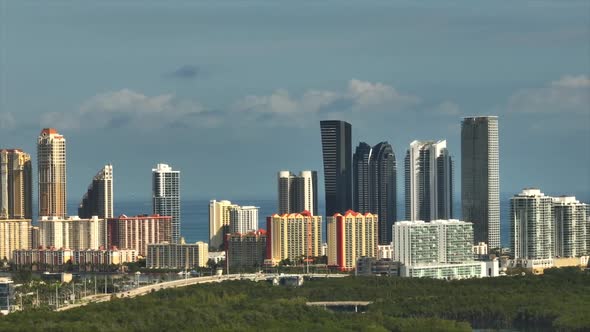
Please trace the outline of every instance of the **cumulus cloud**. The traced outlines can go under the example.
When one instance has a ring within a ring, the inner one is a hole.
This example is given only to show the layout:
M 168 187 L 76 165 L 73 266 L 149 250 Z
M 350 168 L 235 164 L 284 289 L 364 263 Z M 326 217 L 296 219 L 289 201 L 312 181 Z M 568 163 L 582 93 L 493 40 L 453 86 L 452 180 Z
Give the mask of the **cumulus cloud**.
M 421 102 L 418 97 L 401 93 L 391 86 L 381 83 L 375 83 L 353 79 L 348 82 L 348 88 L 342 91 L 309 90 L 298 96 L 293 96 L 283 89 L 276 90 L 272 95 L 260 96 L 248 96 L 236 102 L 231 108 L 232 112 L 236 114 L 268 122 L 274 121 L 279 122 L 301 123 L 305 120 L 316 120 L 316 117 L 331 115 L 353 115 L 357 113 L 372 111 L 401 111 L 405 109 L 410 109 Z
M 520 90 L 512 96 L 509 101 L 508 106 L 509 111 L 527 113 L 551 113 L 588 114 L 590 111 L 590 78 L 585 75 L 574 76 L 566 75 L 556 81 L 551 82 L 544 87 L 538 88 Z
M 209 123 L 207 117 L 211 117 L 200 104 L 191 101 L 179 100 L 172 94 L 166 94 L 150 96 L 128 89 L 99 94 L 84 102 L 77 111 L 68 113 L 52 112 L 44 114 L 41 119 L 41 126 L 52 126 L 69 129 L 92 128 L 115 128 L 130 127 L 150 129 L 162 127 L 172 127 L 186 121 L 186 125 L 193 127 Z M 203 114 L 203 120 L 198 116 Z

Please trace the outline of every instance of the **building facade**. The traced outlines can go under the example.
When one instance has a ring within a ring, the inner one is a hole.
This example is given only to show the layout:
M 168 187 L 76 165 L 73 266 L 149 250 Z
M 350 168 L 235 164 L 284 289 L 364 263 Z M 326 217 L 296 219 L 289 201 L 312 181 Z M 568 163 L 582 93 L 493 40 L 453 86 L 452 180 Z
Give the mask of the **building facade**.
M 394 236 L 393 243 L 393 250 L 394 260 L 407 265 L 417 265 L 447 263 L 461 263 L 473 261 L 474 257 L 473 252 L 473 227 L 471 223 L 457 220 L 435 220 L 430 222 L 418 221 L 405 221 L 397 222 L 393 227 L 393 232 Z
M 76 250 L 98 249 L 107 245 L 106 234 L 106 221 L 95 216 L 91 218 L 83 219 L 76 216 L 67 218 L 49 217 L 44 216 L 38 221 L 40 232 L 40 246 L 47 248 L 62 248 Z
M 236 205 L 230 208 L 230 214 L 229 233 L 242 233 L 244 234 L 248 232 L 257 230 L 259 222 L 258 221 L 258 216 L 259 208 L 254 206 L 238 206 Z
M 122 250 L 115 247 L 110 249 L 100 248 L 98 249 L 76 250 L 61 248 L 29 249 L 31 250 L 15 250 L 13 257 L 14 263 L 18 266 L 35 266 L 35 269 L 43 271 L 55 267 L 59 267 L 69 263 L 80 266 L 79 270 L 96 270 L 98 266 L 119 265 L 137 261 L 137 254 L 135 250 Z
M 152 170 L 152 190 L 153 214 L 157 214 L 163 216 L 168 216 L 172 217 L 171 232 L 172 243 L 179 243 L 180 239 L 181 207 L 180 209 L 180 171 L 176 171 L 166 164 L 157 164 L 156 168 Z
M 499 158 L 498 116 L 483 116 L 481 117 L 467 117 L 462 120 L 461 135 L 461 193 L 462 215 L 463 220 L 473 223 L 475 243 L 486 242 L 491 249 L 500 247 L 500 235 Z
M 212 199 L 209 204 L 209 247 L 213 250 L 217 250 L 223 248 L 225 236 L 229 233 L 230 217 L 230 209 L 233 207 L 238 206 L 226 200 L 217 201 Z
M 0 260 L 11 260 L 13 251 L 18 250 L 31 248 L 30 238 L 31 234 L 31 220 L 27 219 L 0 219 Z
M 8 315 L 11 311 L 12 302 L 14 301 L 14 292 L 13 281 L 8 278 L 0 278 L 0 315 Z
M 363 214 L 349 210 L 343 215 L 339 213 L 327 218 L 328 263 L 328 265 L 337 266 L 342 271 L 348 271 L 356 268 L 357 259 L 361 257 L 378 257 L 378 231 L 379 219 L 376 214 L 367 213 Z
M 169 243 L 149 244 L 146 262 L 146 267 L 150 269 L 192 269 L 198 267 L 206 267 L 208 259 L 208 244 L 203 242 L 197 242 L 193 244 L 187 244 L 182 241 L 179 243 Z
M 244 268 L 255 268 L 262 267 L 263 265 L 266 254 L 267 236 L 265 230 L 259 230 L 244 234 L 240 233 L 227 234 L 226 257 L 226 263 L 229 270 L 230 271 L 236 272 Z
M 107 224 L 107 243 L 108 247 L 115 246 L 119 248 L 134 250 L 140 257 L 146 257 L 148 244 L 166 242 L 171 243 L 171 227 L 172 217 L 168 216 L 151 215 L 141 215 L 130 217 L 124 215 L 118 216 L 120 217 L 108 219 Z
M 45 128 L 41 132 L 38 138 L 37 151 L 38 173 L 39 216 L 45 216 L 63 218 L 67 217 L 66 165 L 66 139 L 53 128 Z
M 552 210 L 553 204 L 552 197 L 546 196 L 538 189 L 528 188 L 511 198 L 510 203 L 511 239 L 511 248 L 514 259 L 548 259 L 555 257 L 553 212 Z
M 113 207 L 113 169 L 112 165 L 105 165 L 93 178 L 93 179 L 82 199 L 78 209 L 78 216 L 82 218 L 90 218 L 93 216 L 97 216 L 102 219 L 113 218 L 114 214 Z
M 405 163 L 405 196 L 406 220 L 421 220 L 428 221 L 440 219 L 451 219 L 453 215 L 452 205 L 453 197 L 453 162 L 448 150 L 446 141 L 412 141 L 406 154 Z
M 280 171 L 278 174 L 278 214 L 284 214 L 295 213 L 305 211 L 310 211 L 314 215 L 318 215 L 317 171 L 303 171 L 296 175 L 288 171 Z
M 30 155 L 18 149 L 0 150 L 0 219 L 32 219 L 32 167 Z
M 379 244 L 390 244 L 392 239 L 391 233 L 392 225 L 397 219 L 397 183 L 396 178 L 397 174 L 396 157 L 390 144 L 386 142 L 382 142 L 371 148 L 368 144 L 361 142 L 357 148 L 353 157 L 353 181 L 354 187 L 353 194 L 355 211 L 363 213 L 371 213 L 379 215 Z
M 329 216 L 352 209 L 352 163 L 351 125 L 345 121 L 335 120 L 320 121 L 322 144 L 322 150 L 324 170 L 326 216 Z
M 589 244 L 587 241 L 588 235 L 587 233 L 588 229 L 587 208 L 586 204 L 580 202 L 572 196 L 553 197 L 554 242 L 554 255 L 557 257 L 579 257 L 590 254 Z
M 322 228 L 322 216 L 314 216 L 309 212 L 297 213 L 279 215 L 275 214 L 267 218 L 267 239 L 266 258 L 271 264 L 275 265 L 284 260 L 289 260 L 295 262 L 301 259 L 308 259 L 314 257 L 320 256 L 321 252 Z

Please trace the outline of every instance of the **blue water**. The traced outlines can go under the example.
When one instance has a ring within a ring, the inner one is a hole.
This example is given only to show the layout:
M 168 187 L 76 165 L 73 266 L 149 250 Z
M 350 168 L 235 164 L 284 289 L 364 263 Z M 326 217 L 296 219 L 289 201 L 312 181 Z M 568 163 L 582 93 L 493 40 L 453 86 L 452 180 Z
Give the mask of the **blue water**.
M 183 200 L 181 203 L 181 234 L 187 242 L 208 241 L 209 223 L 208 219 L 209 207 L 209 200 Z M 255 199 L 251 200 L 232 200 L 232 203 L 243 205 L 253 205 L 259 207 L 259 228 L 266 228 L 266 217 L 271 215 L 276 212 L 277 205 L 276 200 L 266 199 Z M 151 205 L 151 201 L 119 201 L 114 204 L 115 215 L 125 214 L 131 216 L 141 214 L 151 214 L 152 209 Z M 508 222 L 509 206 L 509 200 L 505 199 L 501 201 L 501 242 L 504 247 L 509 246 L 509 226 Z M 454 218 L 461 219 L 461 207 L 460 202 L 455 202 L 454 207 Z M 77 214 L 77 202 L 72 202 L 68 204 L 68 210 L 71 215 Z M 403 219 L 404 213 L 403 201 L 398 204 L 398 219 Z M 324 203 L 320 200 L 318 209 L 322 214 L 325 208 Z

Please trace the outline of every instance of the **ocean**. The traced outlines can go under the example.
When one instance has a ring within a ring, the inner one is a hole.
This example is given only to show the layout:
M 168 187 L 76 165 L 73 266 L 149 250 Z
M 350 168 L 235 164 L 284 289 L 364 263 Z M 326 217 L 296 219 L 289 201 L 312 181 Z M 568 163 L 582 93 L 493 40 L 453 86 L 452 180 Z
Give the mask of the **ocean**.
M 209 209 L 209 200 L 183 200 L 181 203 L 181 234 L 185 239 L 187 243 L 193 243 L 199 241 L 208 242 L 209 223 L 208 219 Z M 131 200 L 115 202 L 114 211 L 117 216 L 123 214 L 130 216 L 141 214 L 150 214 L 152 210 L 151 201 Z M 259 207 L 259 228 L 266 228 L 266 217 L 271 215 L 276 212 L 277 204 L 276 200 L 270 199 L 254 199 L 250 200 L 232 200 L 232 203 L 243 205 L 253 205 Z M 504 198 L 501 202 L 501 238 L 502 246 L 506 247 L 509 246 L 509 225 L 508 221 L 509 207 L 509 200 Z M 461 219 L 461 206 L 460 201 L 456 201 L 453 206 L 454 212 L 454 218 Z M 68 210 L 71 215 L 77 214 L 77 206 L 78 202 L 70 202 L 68 205 Z M 398 219 L 402 218 L 404 211 L 403 202 L 398 204 Z M 322 214 L 325 208 L 324 203 L 320 200 L 318 209 Z

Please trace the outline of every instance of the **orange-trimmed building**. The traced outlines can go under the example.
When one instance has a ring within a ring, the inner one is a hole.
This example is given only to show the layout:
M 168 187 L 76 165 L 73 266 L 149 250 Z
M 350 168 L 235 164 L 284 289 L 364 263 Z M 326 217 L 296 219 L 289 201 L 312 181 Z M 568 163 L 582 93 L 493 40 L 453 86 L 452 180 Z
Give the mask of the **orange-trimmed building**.
M 308 211 L 304 211 L 300 213 L 282 214 L 283 215 L 275 214 L 267 218 L 267 241 L 266 254 L 267 262 L 272 262 L 272 265 L 276 265 L 281 261 L 287 259 L 293 262 L 303 259 L 307 259 L 321 255 L 322 225 L 322 216 L 314 216 Z
M 354 269 L 358 258 L 363 257 L 377 257 L 378 249 L 378 215 L 369 213 L 363 214 L 349 210 L 343 214 L 337 213 L 331 217 L 327 218 L 328 265 L 338 266 L 340 270 L 345 271 Z

